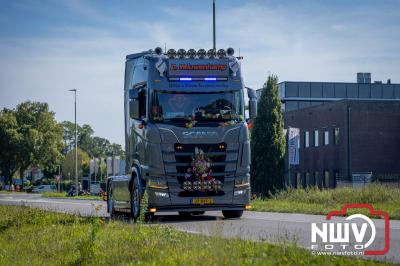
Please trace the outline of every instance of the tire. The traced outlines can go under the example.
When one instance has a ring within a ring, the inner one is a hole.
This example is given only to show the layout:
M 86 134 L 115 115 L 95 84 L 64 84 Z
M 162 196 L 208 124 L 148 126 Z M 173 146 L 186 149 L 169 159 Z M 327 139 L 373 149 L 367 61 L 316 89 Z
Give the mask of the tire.
M 155 221 L 155 215 L 154 213 L 146 212 L 145 215 L 145 222 L 151 222 Z
M 240 218 L 242 216 L 243 212 L 243 210 L 223 210 L 222 213 L 224 217 L 228 219 L 233 218 Z
M 131 217 L 133 218 L 134 222 L 138 222 L 137 221 L 140 216 L 140 211 L 141 205 L 140 207 L 141 199 L 141 187 L 137 177 L 134 177 L 133 183 L 132 184 L 130 201 L 131 209 Z
M 116 213 L 114 209 L 114 203 L 112 189 L 109 182 L 107 189 L 107 211 L 110 215 L 111 218 L 114 218 L 116 214 Z
M 190 212 L 182 211 L 180 211 L 178 212 L 180 216 L 184 218 L 188 218 L 191 217 L 192 213 Z
M 194 211 L 190 213 L 193 215 L 204 215 L 205 213 L 205 211 Z

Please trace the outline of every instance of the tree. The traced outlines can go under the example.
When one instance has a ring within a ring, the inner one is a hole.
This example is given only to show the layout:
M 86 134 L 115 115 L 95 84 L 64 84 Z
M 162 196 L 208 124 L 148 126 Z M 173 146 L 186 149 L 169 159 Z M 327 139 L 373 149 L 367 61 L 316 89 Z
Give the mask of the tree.
M 253 191 L 263 196 L 267 196 L 284 187 L 285 157 L 285 148 L 286 142 L 284 133 L 281 102 L 279 98 L 279 94 L 276 76 L 269 76 L 267 81 L 264 85 L 262 91 L 261 96 L 258 102 L 258 115 L 255 119 L 252 133 L 251 146 L 252 156 L 251 181 Z
M 21 178 L 26 169 L 31 166 L 35 166 L 40 167 L 49 171 L 54 171 L 62 158 L 63 136 L 62 126 L 57 123 L 54 116 L 54 112 L 49 111 L 48 104 L 28 101 L 18 105 L 15 110 L 3 109 L 0 114 L 0 136 L 1 134 L 0 148 L 1 152 L 0 157 L 0 166 L 2 171 L 10 181 L 13 175 L 19 170 Z M 8 162 L 11 165 L 7 166 Z
M 4 109 L 0 113 L 0 168 L 1 174 L 8 178 L 8 181 L 11 181 L 12 176 L 19 170 L 20 164 L 18 159 L 19 155 L 18 151 L 22 141 L 22 135 L 18 129 L 18 125 L 14 110 Z
M 90 125 L 84 124 L 81 126 L 77 125 L 77 133 L 78 147 L 87 152 L 90 157 L 95 157 L 97 158 L 115 155 L 120 155 L 118 156 L 124 157 L 124 152 L 120 144 L 111 143 L 107 139 L 95 136 L 92 136 L 94 132 Z M 63 121 L 62 123 L 64 130 L 64 139 L 65 147 L 63 153 L 66 154 L 72 150 L 75 146 L 75 124 L 69 121 Z
M 73 150 L 69 151 L 62 163 L 62 172 L 63 176 L 72 177 L 76 176 L 75 175 L 75 149 L 71 149 Z M 86 152 L 79 148 L 78 149 L 78 176 L 82 177 L 84 172 L 89 172 L 89 160 L 90 160 L 89 156 Z

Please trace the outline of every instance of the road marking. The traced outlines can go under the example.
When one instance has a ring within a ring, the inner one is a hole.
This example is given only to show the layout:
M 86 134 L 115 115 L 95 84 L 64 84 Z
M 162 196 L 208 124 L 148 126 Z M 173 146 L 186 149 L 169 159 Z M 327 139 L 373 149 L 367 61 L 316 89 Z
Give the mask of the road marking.
M 37 200 L 19 199 L 5 199 L 1 198 L 0 201 L 8 202 L 12 202 L 29 203 L 44 203 L 63 204 L 67 204 L 84 205 L 89 206 L 96 205 L 100 205 L 105 206 L 105 204 L 99 203 L 101 204 L 89 203 L 77 202 L 59 201 L 55 201 L 41 200 Z

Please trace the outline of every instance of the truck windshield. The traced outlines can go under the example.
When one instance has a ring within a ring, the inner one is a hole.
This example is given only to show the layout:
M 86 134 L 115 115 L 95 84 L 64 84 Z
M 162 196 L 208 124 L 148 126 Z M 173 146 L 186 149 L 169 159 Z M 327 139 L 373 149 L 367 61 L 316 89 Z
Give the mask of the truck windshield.
M 244 117 L 243 94 L 242 90 L 234 90 L 236 91 L 213 92 L 202 93 L 196 92 L 182 92 L 160 91 L 154 91 L 152 98 L 151 109 L 151 119 L 156 122 L 168 122 L 170 123 L 191 121 L 202 122 L 212 121 L 217 122 L 222 122 L 234 120 L 237 122 L 243 121 Z

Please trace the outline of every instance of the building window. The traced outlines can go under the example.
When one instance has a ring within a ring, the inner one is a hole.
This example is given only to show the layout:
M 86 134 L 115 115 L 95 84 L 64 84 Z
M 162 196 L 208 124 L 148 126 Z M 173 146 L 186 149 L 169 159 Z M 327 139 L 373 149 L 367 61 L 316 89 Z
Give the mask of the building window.
M 330 184 L 330 172 L 328 171 L 324 171 L 324 187 L 327 188 L 331 187 Z
M 334 145 L 338 145 L 339 143 L 339 128 L 337 127 L 336 126 L 333 130 L 333 143 Z
M 329 132 L 326 128 L 324 131 L 324 138 L 323 142 L 324 146 L 329 145 Z
M 305 131 L 304 134 L 304 148 L 308 148 L 309 146 L 309 131 Z
M 317 171 L 315 171 L 314 174 L 315 185 L 319 187 L 320 188 L 322 188 L 322 181 L 319 176 L 319 172 Z
M 319 145 L 319 134 L 318 130 L 314 130 L 314 147 L 318 147 Z

